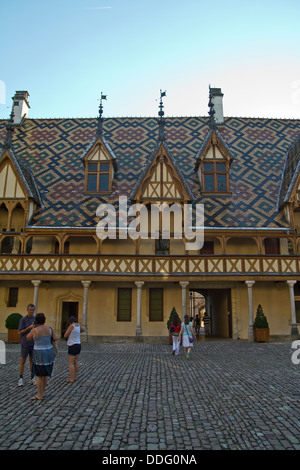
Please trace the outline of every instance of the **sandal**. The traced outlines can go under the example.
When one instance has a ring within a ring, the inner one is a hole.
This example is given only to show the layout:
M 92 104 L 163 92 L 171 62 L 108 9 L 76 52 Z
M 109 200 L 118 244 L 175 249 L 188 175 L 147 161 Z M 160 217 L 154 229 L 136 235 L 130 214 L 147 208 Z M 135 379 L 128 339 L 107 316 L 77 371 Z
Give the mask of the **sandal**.
M 66 382 L 69 383 L 74 383 L 75 381 L 76 380 L 66 379 Z
M 43 399 L 39 399 L 37 396 L 33 396 L 32 398 L 31 396 L 31 400 L 37 400 L 41 401 Z

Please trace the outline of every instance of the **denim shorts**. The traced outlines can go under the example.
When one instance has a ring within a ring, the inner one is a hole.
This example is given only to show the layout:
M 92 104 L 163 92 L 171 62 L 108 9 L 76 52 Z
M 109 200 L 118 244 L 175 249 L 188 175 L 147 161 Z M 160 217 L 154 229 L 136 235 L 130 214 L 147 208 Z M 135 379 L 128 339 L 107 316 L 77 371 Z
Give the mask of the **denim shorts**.
M 68 347 L 68 355 L 70 355 L 75 356 L 79 354 L 81 350 L 81 344 L 79 343 L 80 344 L 76 344 L 69 346 Z

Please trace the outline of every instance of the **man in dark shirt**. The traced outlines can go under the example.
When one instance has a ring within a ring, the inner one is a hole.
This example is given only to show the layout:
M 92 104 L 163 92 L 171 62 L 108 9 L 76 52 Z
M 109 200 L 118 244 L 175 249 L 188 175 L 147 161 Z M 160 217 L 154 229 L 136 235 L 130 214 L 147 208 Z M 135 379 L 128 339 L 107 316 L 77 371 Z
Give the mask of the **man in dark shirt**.
M 35 307 L 32 303 L 27 306 L 27 315 L 21 318 L 19 325 L 18 331 L 21 337 L 20 341 L 21 345 L 21 358 L 19 368 L 19 372 L 20 376 L 19 379 L 18 386 L 23 386 L 24 384 L 23 377 L 24 369 L 26 361 L 27 356 L 29 355 L 31 375 L 31 382 L 34 386 L 36 383 L 35 378 L 32 374 L 32 358 L 34 343 L 33 339 L 28 341 L 27 338 L 28 333 L 34 328 L 35 324 L 35 316 L 34 318 Z

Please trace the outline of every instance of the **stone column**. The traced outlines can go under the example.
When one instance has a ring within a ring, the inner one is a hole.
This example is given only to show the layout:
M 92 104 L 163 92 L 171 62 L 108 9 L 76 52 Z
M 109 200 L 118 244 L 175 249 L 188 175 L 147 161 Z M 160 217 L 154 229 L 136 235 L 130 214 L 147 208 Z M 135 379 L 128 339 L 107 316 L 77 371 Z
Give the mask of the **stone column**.
M 286 281 L 289 287 L 290 302 L 291 316 L 291 335 L 299 335 L 296 319 L 295 299 L 294 294 L 294 284 L 298 281 L 293 280 L 289 280 L 287 281 Z
M 142 292 L 142 288 L 144 284 L 144 282 L 142 281 L 138 281 L 134 283 L 137 287 L 137 319 L 136 332 L 136 336 L 142 336 L 141 316 L 141 308 Z
M 186 291 L 188 284 L 189 286 L 189 282 L 183 281 L 179 282 L 179 283 L 182 289 L 182 322 L 184 319 L 185 314 L 186 316 L 187 310 L 187 289 Z
M 249 320 L 248 340 L 252 342 L 254 338 L 253 335 L 253 326 L 254 322 L 253 309 L 253 295 L 252 288 L 255 283 L 255 281 L 245 281 L 246 284 L 248 289 L 248 300 Z
M 34 294 L 33 303 L 35 306 L 35 316 L 38 312 L 38 303 L 39 287 L 41 283 L 41 281 L 39 280 L 33 280 L 31 281 L 34 286 Z
M 84 341 L 87 341 L 88 337 L 87 315 L 88 309 L 88 292 L 91 282 L 92 281 L 81 281 L 82 284 L 84 288 L 83 305 L 83 316 L 82 325 L 85 330 L 85 331 L 82 336 Z

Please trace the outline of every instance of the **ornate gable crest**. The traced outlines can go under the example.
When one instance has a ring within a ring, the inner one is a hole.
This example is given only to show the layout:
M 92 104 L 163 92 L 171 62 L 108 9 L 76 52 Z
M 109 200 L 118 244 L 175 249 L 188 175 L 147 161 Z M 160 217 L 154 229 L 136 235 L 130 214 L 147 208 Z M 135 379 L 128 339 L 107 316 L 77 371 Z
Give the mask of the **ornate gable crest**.
M 131 200 L 143 203 L 160 201 L 169 202 L 175 201 L 184 203 L 193 200 L 192 194 L 173 156 L 167 146 L 164 128 L 165 128 L 165 123 L 162 98 L 166 96 L 166 92 L 160 91 L 159 117 L 158 122 L 159 131 L 158 136 L 158 141 L 155 148 L 146 165 L 134 189 L 131 194 Z

